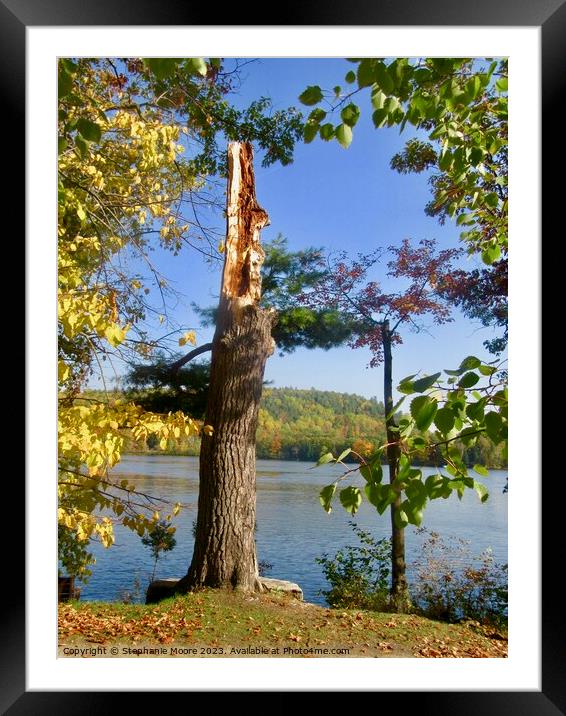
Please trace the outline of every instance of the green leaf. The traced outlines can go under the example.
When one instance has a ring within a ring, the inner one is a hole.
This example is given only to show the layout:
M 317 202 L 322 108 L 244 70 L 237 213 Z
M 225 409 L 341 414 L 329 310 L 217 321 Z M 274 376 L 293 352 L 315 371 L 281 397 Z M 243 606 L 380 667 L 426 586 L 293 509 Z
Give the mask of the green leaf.
M 59 135 L 58 140 L 58 154 L 60 154 L 66 150 L 67 146 L 67 141 L 65 137 Z
M 481 361 L 477 357 L 473 356 L 466 356 L 461 363 L 458 369 L 454 370 L 445 369 L 444 372 L 449 375 L 460 375 L 465 372 L 477 368 L 481 365 Z
M 491 265 L 500 258 L 501 254 L 501 250 L 499 245 L 495 244 L 486 248 L 482 252 L 482 261 L 487 265 Z
M 497 371 L 497 367 L 488 365 L 481 365 L 477 368 L 481 374 L 485 376 L 489 376 L 496 372 Z
M 407 383 L 411 381 L 417 374 L 413 374 L 406 376 L 402 379 L 401 379 L 400 383 Z
M 399 419 L 399 424 L 398 428 L 400 436 L 404 438 L 408 437 L 411 433 L 413 429 L 415 424 L 415 420 L 404 418 Z
M 332 509 L 331 504 L 332 500 L 337 488 L 336 484 L 332 484 L 323 488 L 320 493 L 319 498 L 321 504 L 327 513 L 330 513 Z
M 417 450 L 421 450 L 427 447 L 427 442 L 424 438 L 420 436 L 416 436 L 416 437 L 412 439 L 412 447 Z
M 422 524 L 423 516 L 423 512 L 422 507 L 418 506 L 419 505 L 414 506 L 410 503 L 406 505 L 404 511 L 407 517 L 408 522 L 418 527 Z
M 480 378 L 478 374 L 474 372 L 466 372 L 458 382 L 459 387 L 464 388 L 464 389 L 469 388 L 473 386 L 478 382 Z
M 207 67 L 206 63 L 203 58 L 190 58 L 186 61 L 185 65 L 188 71 L 192 74 L 196 74 L 200 75 L 204 77 L 207 75 Z
M 75 137 L 75 145 L 79 152 L 81 159 L 85 159 L 88 153 L 88 144 L 83 137 L 78 133 Z
M 388 97 L 385 103 L 385 108 L 386 106 L 389 113 L 389 114 L 393 114 L 396 110 L 400 108 L 401 105 L 397 97 Z
M 489 472 L 487 468 L 485 466 L 478 464 L 473 465 L 473 470 L 477 473 L 485 477 L 489 477 Z
M 507 92 L 508 90 L 508 78 L 506 77 L 501 77 L 495 83 L 498 90 L 502 92 Z
M 489 438 L 495 443 L 499 443 L 501 439 L 500 434 L 502 426 L 502 419 L 498 412 L 490 412 L 485 415 L 484 421 L 486 428 L 486 432 Z
M 377 89 L 374 91 L 372 91 L 371 98 L 372 105 L 375 110 L 383 109 L 385 104 L 386 96 L 381 90 Z
M 411 401 L 410 412 L 415 421 L 418 428 L 423 431 L 427 430 L 433 422 L 438 409 L 438 405 L 437 400 L 427 396 L 420 396 Z
M 354 71 L 350 70 L 345 76 L 345 81 L 350 84 L 354 83 L 356 80 L 356 75 Z
M 457 225 L 467 224 L 468 225 L 473 223 L 474 221 L 474 214 L 470 213 L 463 213 L 459 215 L 456 221 Z
M 410 468 L 410 461 L 408 457 L 405 453 L 401 453 L 399 460 L 399 466 L 398 477 L 401 477 L 403 473 L 408 471 Z
M 310 106 L 315 105 L 323 99 L 323 94 L 321 88 L 317 85 L 313 86 L 308 86 L 306 90 L 299 96 L 300 103 Z
M 311 121 L 316 123 L 320 123 L 324 119 L 326 118 L 327 112 L 320 108 L 316 108 L 310 113 L 307 121 Z
M 345 457 L 351 453 L 351 448 L 347 448 L 340 454 L 338 458 L 336 458 L 336 462 L 341 462 Z
M 60 67 L 58 74 L 58 95 L 60 99 L 67 96 L 71 92 L 73 83 L 72 76 L 64 69 Z
M 389 95 L 394 91 L 395 87 L 394 81 L 388 71 L 388 69 L 383 62 L 377 62 L 374 69 L 374 76 L 376 82 L 385 94 Z
M 483 421 L 485 404 L 485 402 L 481 397 L 477 402 L 468 404 L 466 407 L 466 415 L 471 419 L 479 422 Z
M 375 110 L 372 115 L 372 120 L 376 128 L 379 128 L 385 125 L 389 116 L 388 108 L 387 110 L 384 106 L 383 108 Z
M 404 529 L 409 522 L 409 519 L 406 513 L 403 509 L 398 509 L 400 510 L 395 510 L 394 515 L 394 522 L 395 526 L 399 529 Z
M 482 88 L 482 84 L 480 79 L 477 75 L 470 78 L 466 84 L 466 91 L 470 101 L 473 101 L 480 93 Z
M 413 382 L 409 379 L 403 379 L 397 387 L 398 391 L 406 395 L 411 394 L 415 392 Z
M 354 127 L 358 120 L 360 115 L 360 110 L 358 106 L 352 103 L 350 103 L 342 109 L 341 114 L 341 118 L 344 123 L 350 127 Z
M 367 464 L 365 464 L 360 467 L 360 473 L 368 483 L 370 483 L 374 482 L 373 477 L 373 473 L 371 465 Z
M 413 382 L 413 391 L 421 393 L 432 387 L 437 381 L 441 374 L 442 373 L 438 372 L 430 376 L 426 376 Z
M 427 83 L 431 80 L 431 74 L 430 70 L 423 68 L 419 68 L 414 71 L 413 76 L 417 85 L 421 86 Z
M 100 125 L 85 118 L 79 118 L 76 125 L 77 129 L 85 140 L 98 143 L 101 138 L 101 130 Z
M 353 135 L 351 127 L 345 124 L 341 124 L 336 127 L 335 134 L 336 132 L 336 137 L 340 145 L 344 148 L 348 148 L 352 141 Z
M 459 369 L 461 373 L 468 370 L 472 370 L 478 367 L 481 363 L 480 359 L 475 356 L 468 356 L 461 362 Z
M 319 129 L 319 125 L 315 122 L 307 121 L 304 127 L 303 134 L 304 143 L 308 143 L 312 142 L 318 133 Z
M 144 63 L 155 76 L 159 80 L 165 79 L 173 74 L 182 60 L 179 58 L 143 58 Z M 194 59 L 189 59 L 186 63 L 191 63 Z
M 452 491 L 456 491 L 458 495 L 459 499 L 461 499 L 465 491 L 465 483 L 460 479 L 454 479 L 449 481 L 449 487 Z
M 364 491 L 369 502 L 374 505 L 378 513 L 382 515 L 391 503 L 395 501 L 396 493 L 387 485 L 380 485 L 373 483 L 371 483 L 365 486 Z
M 320 127 L 320 136 L 322 140 L 326 141 L 330 141 L 334 136 L 334 127 L 332 123 L 326 123 Z
M 69 58 L 60 58 L 60 64 L 66 71 L 72 75 L 77 71 L 77 65 L 74 61 Z
M 499 197 L 494 191 L 485 195 L 483 200 L 486 205 L 491 208 L 497 208 L 499 201 Z
M 372 482 L 370 482 L 364 487 L 364 491 L 368 500 L 373 506 L 378 507 L 383 500 L 382 486 Z
M 373 460 L 371 464 L 372 470 L 372 481 L 375 483 L 380 483 L 383 478 L 383 469 L 382 465 L 380 461 L 380 457 Z
M 374 82 L 374 68 L 375 60 L 370 58 L 364 58 L 359 64 L 357 72 L 357 76 L 358 86 L 361 88 L 372 85 Z
M 476 444 L 478 439 L 477 427 L 470 426 L 463 429 L 460 434 L 459 437 L 462 442 L 466 447 L 470 447 Z
M 328 453 L 322 455 L 319 459 L 316 464 L 316 466 L 318 466 L 329 463 L 329 462 L 334 461 L 334 457 L 332 453 L 328 451 Z
M 444 496 L 446 490 L 447 480 L 441 474 L 432 474 L 427 477 L 425 481 L 425 488 L 429 499 L 435 499 Z
M 411 479 L 407 485 L 405 492 L 412 506 L 422 508 L 426 502 L 427 494 L 425 485 L 420 478 L 418 479 Z
M 390 485 L 386 484 L 381 486 L 382 488 L 382 502 L 384 503 L 382 506 L 383 508 L 380 514 L 382 514 L 386 507 L 387 507 L 395 502 L 399 496 L 398 491 Z
M 406 397 L 402 397 L 393 407 L 390 412 L 386 415 L 386 420 L 388 420 L 393 417 L 400 407 L 404 401 Z
M 489 495 L 488 490 L 484 484 L 476 481 L 475 480 L 473 486 L 480 499 L 482 503 L 488 499 Z
M 480 147 L 473 147 L 470 152 L 470 162 L 475 168 L 484 158 L 484 150 Z
M 446 435 L 453 429 L 455 421 L 454 413 L 451 409 L 447 407 L 443 407 L 438 410 L 434 418 L 435 425 L 442 434 Z
M 339 497 L 341 503 L 346 510 L 354 516 L 362 502 L 362 497 L 360 489 L 353 486 L 349 486 L 341 490 Z

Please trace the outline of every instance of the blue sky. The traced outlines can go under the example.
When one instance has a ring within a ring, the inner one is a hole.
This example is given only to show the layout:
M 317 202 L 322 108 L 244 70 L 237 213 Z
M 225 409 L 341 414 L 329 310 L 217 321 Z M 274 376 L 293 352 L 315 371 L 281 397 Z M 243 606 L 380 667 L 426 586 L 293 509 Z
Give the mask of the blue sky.
M 403 239 L 435 238 L 441 248 L 458 246 L 459 231 L 454 224 L 439 225 L 437 221 L 425 215 L 424 208 L 431 196 L 425 175 L 400 175 L 390 169 L 389 161 L 415 130 L 409 128 L 400 136 L 398 129 L 375 129 L 371 121 L 368 95 L 359 93 L 362 115 L 354 130 L 354 141 L 346 151 L 334 141 L 327 143 L 316 139 L 310 144 L 297 144 L 293 165 L 261 168 L 261 155 L 256 155 L 256 190 L 259 203 L 268 211 L 271 223 L 262 233 L 262 239 L 269 240 L 281 233 L 288 239 L 290 250 L 297 250 L 309 246 L 324 247 L 330 251 L 367 252 L 379 246 L 397 244 Z M 345 347 L 328 351 L 300 349 L 286 357 L 272 356 L 268 362 L 265 376 L 273 385 L 341 391 L 382 398 L 383 370 L 367 368 L 371 356 L 368 350 Z M 261 96 L 271 97 L 275 109 L 301 106 L 297 98 L 307 85 L 317 84 L 324 88 L 345 84 L 344 75 L 353 65 L 342 59 L 283 59 L 261 59 L 242 68 L 244 81 L 234 102 L 242 106 Z M 443 368 L 455 368 L 466 355 L 474 354 L 492 360 L 482 346 L 483 341 L 494 336 L 492 331 L 470 321 L 455 310 L 455 322 L 442 326 L 430 326 L 430 332 L 412 333 L 407 329 L 394 354 L 394 381 L 415 372 L 431 373 Z M 186 329 L 197 329 L 197 345 L 211 339 L 212 330 L 201 328 L 190 306 L 191 302 L 206 306 L 214 304 L 218 295 L 219 274 L 194 251 L 184 250 L 176 257 L 158 248 L 151 257 L 182 298 L 170 314 Z M 219 231 L 223 233 L 224 221 L 219 214 L 214 220 Z M 478 258 L 465 259 L 469 267 L 478 266 Z M 156 328 L 156 336 L 165 331 Z

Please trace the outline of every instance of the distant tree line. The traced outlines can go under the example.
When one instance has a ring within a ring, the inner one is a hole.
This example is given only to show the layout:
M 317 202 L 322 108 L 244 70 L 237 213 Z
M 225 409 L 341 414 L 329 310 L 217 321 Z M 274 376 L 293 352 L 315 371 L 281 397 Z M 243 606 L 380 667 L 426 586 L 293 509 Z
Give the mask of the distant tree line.
M 263 392 L 257 433 L 256 454 L 259 459 L 299 460 L 316 462 L 322 453 L 331 452 L 338 454 L 349 446 L 358 454 L 368 458 L 377 447 L 385 442 L 384 406 L 376 397 L 368 398 L 354 394 L 308 389 L 266 387 Z M 183 381 L 190 369 L 182 374 L 176 387 L 135 388 L 136 403 L 155 410 L 159 404 L 159 411 L 178 410 L 177 398 L 191 407 L 194 416 L 201 417 L 195 409 L 204 406 L 203 397 L 207 385 L 205 364 L 195 364 L 195 381 L 190 388 Z M 507 466 L 500 447 L 481 437 L 476 445 L 466 448 L 461 447 L 464 461 L 469 465 L 480 464 L 496 469 Z M 191 436 L 180 441 L 171 442 L 164 451 L 168 454 L 199 455 L 200 440 L 199 436 Z M 414 456 L 413 463 L 423 465 L 443 464 L 441 455 L 422 453 Z M 159 441 L 150 437 L 147 442 L 148 451 L 165 452 L 159 448 Z M 90 390 L 84 397 L 104 399 L 104 393 Z M 129 450 L 139 451 L 132 441 Z

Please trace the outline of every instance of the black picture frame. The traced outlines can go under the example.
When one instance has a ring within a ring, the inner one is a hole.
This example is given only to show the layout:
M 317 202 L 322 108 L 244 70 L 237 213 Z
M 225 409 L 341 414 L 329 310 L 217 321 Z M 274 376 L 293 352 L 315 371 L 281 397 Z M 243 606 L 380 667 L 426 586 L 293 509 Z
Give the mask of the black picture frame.
M 277 18 L 259 18 L 255 13 L 248 23 L 241 5 L 221 10 L 223 23 L 209 22 L 213 14 L 190 3 L 179 3 L 174 0 L 120 0 L 98 0 L 89 4 L 68 0 L 0 0 L 0 80 L 4 145 L 25 146 L 25 32 L 27 26 L 118 25 L 134 26 L 193 25 L 268 25 L 487 26 L 533 26 L 542 28 L 542 93 L 543 129 L 555 129 L 564 86 L 564 50 L 566 34 L 566 0 L 476 0 L 472 3 L 437 0 L 414 4 L 411 0 L 383 0 L 380 4 L 359 0 L 317 6 L 303 2 L 284 6 L 284 24 Z M 546 492 L 543 496 L 542 661 L 542 690 L 538 692 L 403 692 L 403 711 L 414 702 L 420 713 L 471 715 L 483 714 L 552 716 L 566 712 L 566 645 L 562 623 L 560 597 L 552 574 L 559 563 L 560 543 L 550 533 L 554 523 L 551 517 L 553 497 Z M 60 716 L 67 714 L 114 712 L 132 706 L 132 694 L 127 692 L 26 692 L 24 573 L 25 555 L 12 544 L 3 556 L 4 575 L 0 667 L 0 709 L 9 715 L 54 713 Z M 562 148 L 549 140 L 542 145 L 544 203 L 548 206 L 563 206 L 562 181 L 555 181 L 550 172 Z M 12 165 L 5 179 L 4 196 L 10 196 L 11 212 L 20 200 L 20 216 L 25 216 L 23 162 L 20 167 Z M 9 505 L 23 505 L 25 500 L 23 481 L 11 476 Z M 143 693 L 144 705 L 170 709 L 169 696 Z M 384 698 L 399 697 L 385 691 L 374 706 L 382 708 Z M 32 409 L 33 396 L 27 396 L 26 409 Z

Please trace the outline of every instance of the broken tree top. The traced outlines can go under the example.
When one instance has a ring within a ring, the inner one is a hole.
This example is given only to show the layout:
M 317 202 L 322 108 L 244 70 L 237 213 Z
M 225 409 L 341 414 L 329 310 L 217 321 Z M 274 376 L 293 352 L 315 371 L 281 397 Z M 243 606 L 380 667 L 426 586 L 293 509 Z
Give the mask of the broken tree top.
M 260 244 L 260 230 L 270 223 L 268 215 L 259 205 L 256 198 L 253 165 L 253 150 L 250 143 L 233 142 L 228 147 L 229 179 L 227 197 L 227 225 L 224 268 L 222 282 L 222 294 L 226 299 L 237 298 L 250 303 L 258 303 L 261 296 L 261 277 L 260 273 L 264 258 L 264 252 Z

